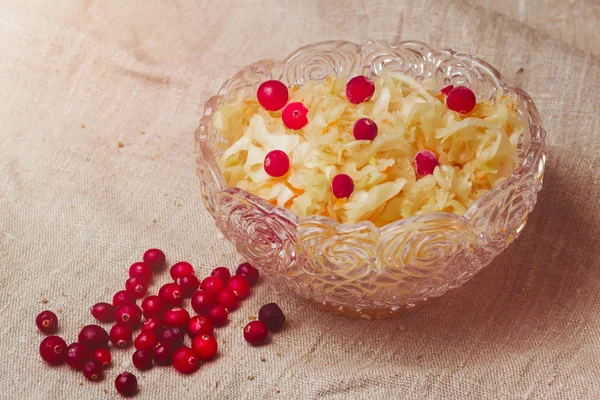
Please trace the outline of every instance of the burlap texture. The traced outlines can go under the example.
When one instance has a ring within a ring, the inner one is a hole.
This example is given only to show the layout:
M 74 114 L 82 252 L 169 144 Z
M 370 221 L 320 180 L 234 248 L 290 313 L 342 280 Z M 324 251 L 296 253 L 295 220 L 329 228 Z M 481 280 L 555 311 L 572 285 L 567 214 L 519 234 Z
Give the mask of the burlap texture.
M 597 42 L 587 53 L 569 45 L 515 20 L 459 1 L 170 1 L 166 2 L 71 0 L 57 1 L 0 1 L 0 290 L 0 399 L 118 399 L 111 382 L 121 370 L 133 370 L 130 351 L 114 351 L 115 362 L 103 382 L 92 384 L 66 366 L 49 369 L 38 357 L 37 348 L 42 336 L 34 327 L 34 317 L 46 307 L 59 313 L 61 336 L 73 342 L 80 326 L 92 322 L 88 306 L 109 299 L 124 286 L 128 266 L 150 246 L 162 247 L 171 261 L 189 260 L 203 276 L 218 264 L 233 266 L 238 259 L 229 243 L 217 239 L 215 225 L 202 207 L 194 169 L 193 134 L 206 99 L 234 72 L 256 59 L 284 56 L 302 44 L 327 39 L 344 39 L 360 42 L 369 37 L 415 39 L 481 56 L 504 72 L 510 83 L 524 87 L 536 101 L 549 135 L 550 161 L 538 205 L 522 237 L 473 280 L 413 314 L 398 319 L 370 322 L 337 317 L 287 293 L 278 293 L 264 281 L 218 334 L 220 357 L 186 378 L 168 367 L 139 373 L 140 398 L 279 399 L 416 398 L 446 399 L 549 398 L 592 399 L 600 397 L 600 128 L 600 61 L 591 54 L 600 54 Z M 263 303 L 277 300 L 289 317 L 291 323 L 265 347 L 251 348 L 244 343 L 241 328 Z M 158 277 L 152 291 L 169 279 L 166 272 Z M 584 48 L 577 35 L 568 42 Z

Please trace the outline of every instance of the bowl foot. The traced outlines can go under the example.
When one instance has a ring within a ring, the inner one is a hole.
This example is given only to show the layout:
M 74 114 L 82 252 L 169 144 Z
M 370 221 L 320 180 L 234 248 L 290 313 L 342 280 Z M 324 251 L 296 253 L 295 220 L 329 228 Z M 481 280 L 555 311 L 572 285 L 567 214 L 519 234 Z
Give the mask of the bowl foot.
M 424 300 L 409 306 L 405 305 L 393 310 L 385 307 L 377 308 L 365 308 L 358 310 L 356 308 L 347 306 L 335 306 L 330 304 L 316 303 L 315 304 L 324 309 L 330 312 L 352 318 L 359 319 L 366 319 L 371 320 L 397 317 L 409 313 L 416 311 L 432 301 L 434 298 L 428 298 Z

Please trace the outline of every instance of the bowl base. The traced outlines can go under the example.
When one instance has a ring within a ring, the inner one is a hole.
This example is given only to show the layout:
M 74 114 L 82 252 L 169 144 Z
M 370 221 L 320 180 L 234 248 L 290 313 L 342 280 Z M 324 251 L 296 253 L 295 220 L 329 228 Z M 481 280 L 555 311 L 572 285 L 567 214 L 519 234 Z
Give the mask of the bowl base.
M 417 303 L 407 306 L 408 305 L 401 306 L 396 310 L 392 310 L 389 308 L 384 307 L 378 308 L 360 309 L 360 311 L 353 307 L 335 306 L 330 304 L 316 303 L 315 304 L 324 309 L 333 313 L 356 319 L 365 319 L 370 320 L 392 318 L 396 317 L 416 311 L 432 301 L 434 298 L 426 298 L 426 299 Z

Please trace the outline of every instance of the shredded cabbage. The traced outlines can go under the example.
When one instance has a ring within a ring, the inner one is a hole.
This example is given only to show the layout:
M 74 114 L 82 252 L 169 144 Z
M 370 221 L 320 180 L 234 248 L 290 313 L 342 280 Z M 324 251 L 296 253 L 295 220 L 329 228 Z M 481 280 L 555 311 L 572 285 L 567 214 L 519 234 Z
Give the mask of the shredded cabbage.
M 212 119 L 213 126 L 229 145 L 219 159 L 219 165 L 228 184 L 251 192 L 278 206 L 286 207 L 301 216 L 323 215 L 345 224 L 368 220 L 379 226 L 407 217 L 434 212 L 449 212 L 461 214 L 476 200 L 512 173 L 517 162 L 517 143 L 525 128 L 514 110 L 515 98 L 500 94 L 497 104 L 481 100 L 467 116 L 449 110 L 432 80 L 419 82 L 403 74 L 386 71 L 376 80 L 376 93 L 370 101 L 356 105 L 348 102 L 345 96 L 345 79 L 330 77 L 321 83 L 310 81 L 299 87 L 290 88 L 290 102 L 301 101 L 308 109 L 309 123 L 299 131 L 288 130 L 281 121 L 281 111 L 271 112 L 261 107 L 255 97 L 238 96 L 217 110 Z M 266 153 L 277 148 L 290 156 L 291 170 L 283 178 L 272 178 L 264 171 L 263 164 Z M 434 152 L 441 163 L 430 176 L 418 177 L 414 169 L 414 155 L 424 149 Z M 378 135 L 372 142 L 355 140 L 352 133 L 354 122 L 364 116 L 372 119 L 378 124 Z M 337 199 L 330 191 L 331 180 L 338 172 L 347 174 L 354 180 L 355 190 L 348 199 Z

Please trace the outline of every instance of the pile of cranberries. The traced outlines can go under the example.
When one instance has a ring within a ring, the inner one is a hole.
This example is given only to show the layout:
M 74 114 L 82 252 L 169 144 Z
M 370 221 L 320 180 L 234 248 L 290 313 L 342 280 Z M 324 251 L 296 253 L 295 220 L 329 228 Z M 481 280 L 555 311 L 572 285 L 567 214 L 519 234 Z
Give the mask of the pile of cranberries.
M 257 97 L 258 101 L 264 109 L 273 112 L 283 109 L 281 113 L 282 122 L 288 129 L 299 130 L 308 125 L 308 109 L 302 102 L 293 102 L 288 104 L 289 95 L 287 86 L 279 80 L 270 80 L 262 83 L 257 90 Z M 463 86 L 455 87 L 451 85 L 442 89 L 441 93 L 446 97 L 446 106 L 451 110 L 461 114 L 466 114 L 472 111 L 476 104 L 476 98 L 471 89 Z M 346 86 L 346 99 L 353 104 L 358 104 L 369 101 L 375 93 L 375 85 L 369 77 L 360 75 L 350 79 Z M 265 157 L 263 166 L 266 173 L 272 177 L 279 178 L 287 174 L 290 168 L 289 156 L 283 150 L 271 150 Z M 439 165 L 437 157 L 431 150 L 420 150 L 414 158 L 415 170 L 418 176 L 432 175 L 435 167 Z M 379 131 L 376 122 L 368 118 L 361 118 L 354 123 L 353 134 L 356 140 L 374 141 Z M 351 177 L 345 174 L 339 174 L 333 177 L 331 184 L 331 191 L 336 198 L 347 198 L 354 192 L 354 183 Z
M 133 365 L 140 371 L 151 369 L 155 365 L 172 365 L 177 371 L 187 374 L 197 370 L 201 362 L 211 360 L 219 350 L 214 334 L 215 328 L 226 324 L 230 313 L 238 308 L 242 300 L 249 296 L 251 287 L 258 283 L 259 271 L 248 263 L 240 264 L 233 276 L 227 268 L 219 267 L 213 270 L 211 275 L 201 280 L 196 275 L 192 265 L 184 261 L 175 264 L 169 269 L 173 281 L 162 286 L 156 295 L 147 295 L 154 273 L 165 267 L 166 259 L 164 253 L 157 249 L 150 249 L 144 254 L 143 261 L 132 264 L 129 269 L 129 277 L 125 283 L 125 290 L 118 291 L 113 297 L 112 303 L 102 302 L 91 306 L 91 314 L 99 323 L 114 323 L 108 332 L 103 327 L 93 324 L 82 328 L 76 341 L 67 346 L 66 342 L 58 336 L 52 335 L 58 331 L 58 318 L 52 311 L 44 311 L 37 316 L 36 324 L 41 333 L 51 335 L 44 338 L 40 344 L 39 351 L 43 360 L 52 365 L 66 363 L 75 370 L 80 370 L 87 379 L 94 381 L 101 379 L 105 369 L 111 364 L 111 352 L 108 346 L 119 349 L 129 347 L 133 343 L 135 350 L 132 356 Z M 285 320 L 284 314 L 274 302 L 262 307 L 259 313 L 259 320 L 250 322 L 244 329 L 244 337 L 249 344 L 256 345 L 265 343 L 269 332 L 281 329 Z M 129 372 L 122 372 L 115 380 L 115 389 L 124 396 L 134 395 L 137 391 L 137 378 Z M 184 298 L 191 298 L 192 315 L 182 306 Z M 187 335 L 190 345 L 184 345 Z M 136 302 L 142 299 L 140 308 Z

